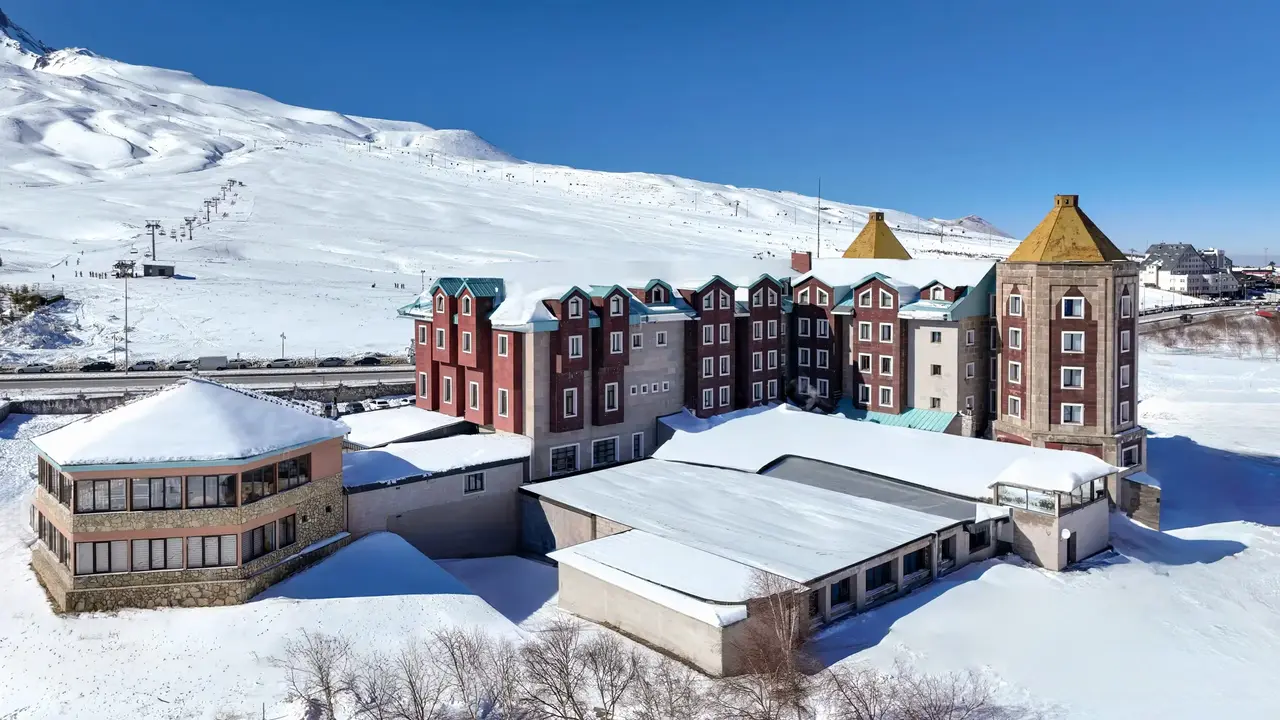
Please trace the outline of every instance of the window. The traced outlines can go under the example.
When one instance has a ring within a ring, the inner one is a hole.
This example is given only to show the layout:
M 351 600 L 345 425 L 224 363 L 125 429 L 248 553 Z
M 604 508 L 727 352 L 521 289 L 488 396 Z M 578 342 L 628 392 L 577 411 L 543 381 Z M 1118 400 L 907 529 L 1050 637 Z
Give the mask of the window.
M 469 408 L 473 410 L 480 410 L 480 387 L 478 382 L 473 381 L 468 383 L 468 392 Z
M 1132 315 L 1132 297 L 1126 293 L 1120 297 L 1120 312 L 1122 318 L 1130 318 Z
M 1061 333 L 1063 352 L 1076 353 L 1084 353 L 1084 333 L 1079 331 L 1067 331 Z
M 1119 384 L 1120 388 L 1128 388 L 1130 385 L 1130 365 L 1122 365 L 1119 370 Z
M 809 378 L 805 376 L 801 376 L 797 378 L 797 386 L 798 392 L 802 393 L 806 393 L 809 388 Z
M 727 323 L 722 323 L 719 327 L 719 340 L 720 344 L 725 344 L 729 343 L 730 333 L 730 325 Z
M 1061 403 L 1061 424 L 1083 424 L 1083 404 L 1071 403 Z
M 778 324 L 777 320 L 769 320 L 767 323 L 767 334 L 768 338 L 772 339 L 777 337 L 778 333 Z
M 1018 328 L 1009 328 L 1009 342 L 1008 340 L 1009 349 L 1016 350 L 1022 349 L 1022 329 Z
M 883 407 L 892 407 L 893 403 L 892 394 L 893 392 L 891 387 L 885 386 L 881 386 L 879 389 L 879 405 Z
M 76 565 L 76 574 L 80 575 L 125 572 L 129 571 L 129 541 L 125 540 L 75 543 Z
M 631 338 L 631 345 L 632 349 L 643 349 L 643 333 L 632 333 Z
M 816 333 L 818 338 L 828 338 L 830 335 L 830 325 L 828 320 L 824 319 L 818 319 L 815 321 L 816 325 Z
M 770 399 L 774 399 L 778 398 L 778 381 L 775 379 L 768 381 L 768 394 Z
M 177 569 L 183 569 L 183 538 L 158 538 L 133 540 L 131 544 L 132 571 L 137 572 L 156 570 Z
M 988 313 L 990 317 L 996 317 L 997 314 L 996 309 L 996 296 L 991 294 L 988 298 Z
M 777 306 L 778 302 L 778 293 L 772 289 L 768 289 L 768 304 L 771 308 Z
M 763 321 L 752 321 L 752 333 L 754 341 L 763 339 Z
M 277 545 L 279 548 L 288 547 L 297 541 L 297 519 L 296 514 L 281 518 L 278 522 Z
M 730 390 L 729 386 L 720 386 L 719 391 L 719 404 L 723 407 L 729 405 L 730 395 Z
M 621 316 L 623 313 L 622 302 L 622 298 L 615 295 L 610 298 L 610 315 L 614 317 Z
M 581 299 L 577 297 L 573 297 L 568 302 L 568 315 L 570 319 L 580 319 L 582 316 L 582 303 Z
M 817 289 L 816 294 L 817 304 L 824 307 L 829 304 L 829 295 L 827 291 L 822 289 Z
M 702 328 L 702 339 L 703 345 L 710 345 L 714 343 L 714 326 L 711 324 L 705 324 Z
M 809 329 L 809 318 L 798 318 L 797 325 L 797 333 L 799 337 L 809 337 L 810 332 Z
M 581 335 L 574 335 L 569 337 L 569 355 L 570 359 L 577 359 L 582 357 L 583 352 Z
M 655 286 L 650 293 L 650 301 L 656 304 L 666 303 L 666 296 L 665 289 L 660 286 Z
M 207 568 L 223 566 L 233 566 L 237 564 L 236 546 L 237 542 L 237 535 L 232 534 L 217 536 L 192 536 L 186 538 L 186 548 L 187 560 L 186 565 L 187 569 Z
M 1061 387 L 1064 389 L 1083 389 L 1084 385 L 1084 369 L 1081 367 L 1061 367 Z
M 925 547 L 907 554 L 902 557 L 903 569 L 903 576 L 907 577 L 917 572 L 930 570 L 931 564 L 931 548 Z
M 859 307 L 869 308 L 872 307 L 872 291 L 869 289 L 860 293 L 858 297 L 858 303 Z
M 630 386 L 630 395 L 634 396 L 638 394 L 638 386 L 634 384 Z
M 942 333 L 939 331 L 930 331 L 930 342 L 935 344 L 942 343 Z
M 714 299 L 711 293 L 709 292 L 703 296 L 702 301 L 702 310 L 712 310 L 714 307 Z
M 126 479 L 76 481 L 76 512 L 94 512 L 123 511 L 127 509 L 126 484 Z
M 270 553 L 275 549 L 276 533 L 276 523 L 272 521 L 261 526 L 242 533 L 241 538 L 241 563 L 247 563 Z
M 966 346 L 974 346 L 976 342 L 976 331 L 973 329 L 968 329 L 966 332 Z
M 577 388 L 568 388 L 563 391 L 563 402 L 562 406 L 564 418 L 572 418 L 577 416 L 578 412 L 578 392 Z
M 1021 370 L 1022 366 L 1020 362 L 1010 360 L 1008 372 L 1008 381 L 1013 384 L 1021 384 Z
M 445 341 L 446 337 L 444 328 L 439 328 L 435 330 L 436 334 L 436 348 L 444 350 L 446 346 Z
M 774 350 L 769 350 L 767 354 L 767 365 L 768 369 L 776 369 L 778 360 L 778 351 Z
M 809 288 L 804 288 L 806 289 L 801 290 L 797 298 L 797 304 L 809 304 Z
M 757 372 L 763 370 L 763 353 L 759 351 L 752 352 L 752 370 Z
M 429 397 L 429 393 L 430 381 L 427 373 L 419 373 L 419 385 L 418 392 L 419 396 L 426 398 Z
M 998 409 L 996 387 L 991 387 L 988 391 L 988 414 L 991 416 L 996 416 Z
M 509 335 L 505 333 L 499 333 L 497 337 L 498 343 L 498 357 L 507 357 L 509 352 Z
M 571 444 L 550 449 L 551 475 L 560 474 L 577 471 L 578 467 L 578 444 Z
M 714 406 L 714 390 L 707 388 L 702 390 L 702 409 L 712 409 Z
M 464 295 L 461 300 L 462 314 L 468 316 L 472 315 L 472 301 L 471 297 Z
M 720 309 L 730 309 L 730 294 L 722 289 L 719 293 L 720 303 L 719 302 Z
M 428 344 L 428 339 L 427 326 L 420 324 L 418 327 L 418 340 L 419 344 Z
M 1119 405 L 1119 424 L 1123 425 L 1130 423 L 1130 403 L 1127 401 L 1122 401 Z
M 445 310 L 445 299 L 443 295 L 437 295 L 435 299 L 435 309 L 436 313 L 444 314 Z
M 990 339 L 990 349 L 994 351 L 998 349 L 999 345 L 999 328 L 993 325 L 990 329 L 989 335 Z
M 132 510 L 138 511 L 149 510 L 182 509 L 182 477 L 169 477 L 167 478 L 144 478 L 132 480 Z
M 985 525 L 979 528 L 975 527 L 967 531 L 969 541 L 968 545 L 970 554 L 977 550 L 986 549 L 990 544 L 989 525 Z
M 661 387 L 662 391 L 665 392 L 669 391 L 670 387 L 670 385 L 669 381 L 663 381 Z
M 752 396 L 753 402 L 758 402 L 762 400 L 763 396 L 763 383 L 758 381 L 752 384 Z
M 970 395 L 965 397 L 964 405 L 965 411 L 972 411 L 974 407 L 974 396 Z
M 1084 298 L 1063 298 L 1062 303 L 1062 318 L 1070 318 L 1079 319 L 1084 317 Z
M 861 384 L 858 387 L 858 402 L 865 405 L 870 403 L 871 395 L 871 385 Z
M 1008 399 L 1007 415 L 1017 418 L 1021 418 L 1021 398 L 1016 396 L 1009 396 Z
M 206 475 L 204 476 L 186 476 L 186 508 L 228 507 L 236 505 L 236 475 Z
M 632 459 L 641 459 L 644 455 L 644 432 L 637 432 L 632 434 Z
M 657 331 L 656 334 L 655 345 L 658 347 L 663 347 L 667 346 L 667 331 Z
M 1022 316 L 1023 310 L 1022 296 L 1017 294 L 1011 294 L 1008 299 L 1008 314 L 1011 316 Z
M 752 295 L 752 307 L 762 307 L 763 303 L 763 293 L 762 289 L 757 289 Z
M 1125 467 L 1131 467 L 1138 464 L 1139 460 L 1139 445 L 1131 445 L 1122 448 L 1121 457 L 1121 465 Z
M 714 377 L 714 363 L 715 361 L 713 357 L 704 357 L 702 360 L 702 377 L 707 378 Z
M 485 476 L 483 472 L 477 473 L 469 473 L 464 476 L 464 483 L 463 494 L 469 494 L 483 492 L 485 488 Z
M 879 374 L 883 376 L 893 376 L 893 356 L 887 355 L 878 355 L 879 370 Z
M 858 340 L 868 342 L 872 340 L 872 323 L 868 322 L 859 322 Z
M 1130 330 L 1122 330 L 1120 333 L 1120 353 L 1128 353 L 1130 350 Z
M 816 351 L 816 367 L 824 369 L 829 368 L 829 350 L 820 349 Z
M 246 505 L 257 501 L 275 494 L 277 485 L 276 480 L 276 464 L 271 464 L 245 471 L 241 475 L 241 504 Z
M 829 395 L 829 381 L 820 377 L 816 382 L 818 395 L 823 398 L 827 398 Z
M 953 562 L 956 560 L 956 535 L 941 539 L 940 548 L 940 555 L 939 560 L 941 564 Z
M 973 379 L 976 374 L 975 362 L 970 362 L 966 364 L 965 371 L 965 375 L 966 379 Z
M 442 403 L 447 404 L 452 404 L 453 400 L 453 378 L 446 376 L 442 378 L 443 387 L 442 390 Z
M 930 376 L 942 376 L 942 366 L 939 364 L 930 364 Z
M 280 492 L 308 483 L 310 479 L 310 453 L 292 459 L 281 461 L 277 466 L 277 477 Z
M 880 341 L 885 343 L 892 342 L 893 338 L 893 325 L 890 323 L 880 323 L 879 327 L 880 335 Z
M 872 369 L 872 355 L 868 353 L 860 353 L 858 356 L 858 368 L 860 372 L 870 372 Z
M 618 410 L 619 404 L 619 392 L 618 394 L 619 385 L 617 382 L 605 383 L 605 412 L 612 412 Z
M 846 605 L 851 601 L 852 597 L 850 578 L 845 578 L 830 585 L 830 606 Z
M 892 561 L 890 561 L 865 570 L 865 591 L 870 592 L 880 588 L 894 584 Z
M 808 367 L 810 364 L 810 359 L 809 355 L 810 351 L 808 348 L 798 348 L 798 365 L 801 367 Z
M 497 392 L 498 403 L 497 412 L 500 417 L 509 417 L 509 393 L 507 389 L 503 388 L 499 388 Z
M 623 333 L 620 331 L 610 332 L 610 354 L 621 354 L 623 351 Z
M 931 299 L 938 300 L 945 300 L 945 287 L 939 285 L 935 285 L 931 290 Z
M 894 307 L 894 296 L 889 292 L 882 289 L 879 294 L 879 306 L 883 309 L 890 309 Z

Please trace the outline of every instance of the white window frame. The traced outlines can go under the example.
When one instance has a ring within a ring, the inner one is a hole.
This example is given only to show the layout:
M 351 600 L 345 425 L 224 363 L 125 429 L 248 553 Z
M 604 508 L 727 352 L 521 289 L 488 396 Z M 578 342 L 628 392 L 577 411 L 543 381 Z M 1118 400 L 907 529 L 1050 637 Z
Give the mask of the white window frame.
M 726 385 L 719 387 L 719 407 L 727 407 L 730 403 L 730 387 Z
M 874 338 L 872 329 L 873 323 L 866 321 L 859 321 L 858 326 L 858 340 L 861 342 L 872 342 Z
M 868 308 L 872 308 L 872 291 L 868 289 L 858 294 L 858 303 L 859 307 Z
M 604 384 L 604 412 L 613 412 L 618 410 L 620 406 L 620 391 L 618 382 L 610 382 Z M 613 402 L 611 407 L 609 401 L 609 393 L 611 388 L 613 391 Z
M 763 339 L 764 328 L 763 321 L 755 320 L 757 321 L 752 321 L 752 331 L 754 340 L 759 340 Z
M 763 307 L 763 289 L 758 287 L 752 294 L 752 307 Z
M 1084 403 L 1060 403 L 1060 410 L 1059 424 L 1066 425 L 1084 425 Z M 1079 408 L 1079 421 L 1068 421 L 1066 418 L 1068 407 L 1075 408 Z
M 965 368 L 965 379 L 971 379 L 975 378 L 976 374 L 976 367 L 974 362 L 967 362 Z
M 798 293 L 797 298 L 797 304 L 809 304 L 809 288 L 804 288 Z
M 1080 390 L 1084 389 L 1085 381 L 1085 368 L 1081 366 L 1062 366 L 1060 369 L 1060 389 L 1069 390 Z M 1069 372 L 1074 372 L 1079 371 L 1080 381 L 1079 385 L 1068 385 L 1066 381 Z
M 893 323 L 879 323 L 880 338 L 878 342 L 885 343 L 893 343 Z M 888 330 L 888 339 L 885 338 L 885 333 L 886 327 Z
M 824 289 L 818 288 L 815 293 L 818 306 L 819 305 L 825 307 L 829 304 L 830 297 L 828 292 Z
M 828 320 L 823 318 L 820 318 L 815 321 L 816 323 L 815 328 L 817 338 L 830 338 L 830 324 Z
M 719 371 L 719 375 L 723 377 L 729 375 L 730 371 L 730 355 L 720 355 L 718 361 Z
M 778 303 L 778 292 L 772 289 L 768 289 L 768 306 L 772 307 L 776 307 Z
M 624 350 L 623 339 L 624 332 L 619 331 L 610 331 L 610 354 L 622 354 Z
M 1131 381 L 1131 366 L 1127 364 L 1119 366 L 1119 386 L 1121 389 L 1130 387 Z
M 566 419 L 577 417 L 580 409 L 579 405 L 578 390 L 575 386 L 574 388 L 564 388 L 562 395 L 562 417 Z M 571 408 L 572 412 L 568 412 Z
M 1129 330 L 1122 330 L 1120 333 L 1120 353 L 1124 354 L 1130 352 L 1131 348 L 1131 336 Z
M 462 331 L 462 350 L 464 354 L 472 354 L 473 349 L 472 334 L 470 331 Z
M 802 317 L 797 319 L 797 333 L 798 337 L 810 337 L 810 329 L 809 318 Z
M 670 390 L 670 382 L 668 381 L 663 381 L 661 386 L 662 392 L 666 392 Z
M 1018 361 L 1010 361 L 1006 376 L 1010 384 L 1021 385 L 1022 383 L 1022 363 Z
M 893 309 L 895 301 L 893 294 L 882 288 L 879 292 L 879 307 L 882 309 Z
M 872 385 L 863 383 L 858 385 L 858 403 L 864 405 L 870 405 L 871 401 Z
M 1062 353 L 1081 354 L 1085 353 L 1085 333 L 1082 331 L 1062 331 L 1060 337 L 1060 345 Z M 1079 336 L 1079 350 L 1074 350 L 1068 349 L 1067 337 L 1070 336 Z
M 974 395 L 967 395 L 965 398 L 965 410 L 972 412 L 974 408 Z
M 719 326 L 719 344 L 728 344 L 730 341 L 730 323 L 721 323 Z
M 505 388 L 498 388 L 498 416 L 503 417 L 509 417 L 509 391 Z
M 810 367 L 810 352 L 809 348 L 798 348 L 797 353 L 797 363 L 799 367 Z
M 767 323 L 767 337 L 771 339 L 776 338 L 778 333 L 778 320 L 769 320 Z
M 778 399 L 778 380 L 774 379 L 770 379 L 768 382 L 768 395 L 769 399 Z
M 870 373 L 874 371 L 874 368 L 872 359 L 873 357 L 871 353 L 858 353 L 857 357 L 858 361 L 857 367 L 859 372 L 865 372 Z
M 644 432 L 635 432 L 631 434 L 631 439 L 632 459 L 637 460 L 644 457 Z M 637 450 L 637 438 L 639 441 L 639 453 Z
M 623 315 L 622 302 L 622 297 L 615 295 L 610 298 L 610 315 L 613 317 L 619 317 Z
M 442 293 L 435 296 L 435 312 L 438 314 L 446 314 L 445 298 Z
M 884 377 L 891 377 L 894 375 L 893 368 L 894 355 L 877 355 L 877 375 Z M 886 373 L 886 366 L 888 370 Z
M 1023 349 L 1023 332 L 1021 328 L 1011 327 L 1007 330 L 1009 330 L 1008 348 L 1011 350 L 1019 350 Z
M 442 376 L 442 382 L 441 403 L 453 405 L 453 377 L 445 375 L 446 376 Z
M 763 353 L 760 351 L 754 351 L 752 354 L 752 371 L 758 372 L 763 370 Z
M 656 381 L 650 384 L 650 392 L 656 395 L 659 391 L 659 385 Z
M 1132 295 L 1126 294 L 1122 294 L 1120 297 L 1120 317 L 1126 319 L 1132 317 Z
M 428 326 L 425 324 L 418 324 L 418 344 L 422 345 L 426 345 L 429 343 L 428 336 Z
M 778 365 L 778 350 L 769 350 L 767 354 L 767 369 L 775 369 Z
M 639 349 L 643 349 L 643 333 L 631 333 L 631 349 L 635 350 Z
M 578 319 L 582 318 L 582 302 L 580 297 L 571 297 L 568 302 L 568 317 L 571 319 Z
M 418 385 L 420 397 L 429 397 L 430 383 L 430 376 L 424 372 L 419 372 L 419 383 Z
M 726 291 L 720 289 L 719 294 L 720 301 L 719 304 L 719 308 L 723 310 L 731 308 L 731 301 L 730 294 Z
M 1134 445 L 1124 446 L 1121 450 L 1121 462 L 1123 467 L 1132 467 L 1138 464 L 1138 459 L 1139 445 Z M 1132 452 L 1132 461 L 1128 457 Z
M 665 289 L 661 286 L 655 286 L 650 292 L 651 301 L 655 304 L 666 304 L 666 294 Z
M 707 323 L 702 326 L 702 344 L 705 346 L 714 344 L 715 328 L 713 324 Z
M 444 350 L 446 347 L 446 332 L 444 328 L 436 328 L 435 332 L 436 336 L 436 349 Z
M 569 359 L 578 359 L 583 357 L 583 335 L 573 335 L 569 337 Z
M 806 376 L 798 376 L 797 379 L 797 391 L 800 393 L 807 393 L 809 386 L 809 378 Z
M 1119 419 L 1118 421 L 1120 425 L 1126 425 L 1131 422 L 1130 411 L 1130 403 L 1127 401 L 1123 401 L 1119 403 Z
M 646 383 L 641 383 L 639 386 L 640 394 L 645 395 L 649 394 L 649 385 Z
M 999 327 L 995 325 L 992 325 L 989 330 L 990 350 L 995 351 L 999 350 L 1000 331 Z
M 1060 302 L 1060 318 L 1065 319 L 1083 319 L 1085 312 L 1085 302 L 1084 297 L 1074 296 L 1063 297 Z M 1067 314 L 1067 305 L 1068 301 L 1079 304 L 1079 314 L 1073 315 Z
M 1017 293 L 1008 295 L 1008 315 L 1014 317 L 1019 317 L 1023 316 L 1023 298 L 1021 294 L 1015 294 Z
M 936 300 L 941 300 L 945 301 L 945 294 L 946 288 L 941 285 L 936 285 L 931 288 L 931 299 Z
M 498 341 L 498 351 L 497 353 L 499 357 L 507 357 L 509 353 L 509 333 L 498 333 L 497 337 Z
M 655 345 L 658 347 L 667 347 L 667 333 L 664 329 L 656 332 L 655 339 Z
M 470 296 L 463 294 L 461 301 L 462 314 L 469 317 L 472 313 L 472 300 Z
M 702 309 L 705 311 L 709 311 L 714 309 L 714 296 L 712 292 L 708 291 L 704 295 L 702 299 Z
M 877 399 L 877 407 L 893 407 L 893 388 L 890 386 L 878 386 Z
M 824 378 L 818 378 L 816 381 L 817 392 L 820 398 L 829 398 L 829 381 Z
M 711 356 L 706 356 L 701 359 L 702 369 L 701 378 L 709 378 L 714 377 L 715 369 L 715 359 Z
M 581 469 L 581 460 L 580 443 L 569 443 L 563 445 L 555 446 L 548 449 L 548 472 L 553 475 L 557 474 L 554 468 L 554 463 L 553 458 L 556 451 L 570 447 L 574 447 L 574 465 L 572 469 L 564 471 L 559 474 L 565 474 L 575 472 Z
M 632 396 L 636 396 L 638 393 L 638 385 L 632 384 L 629 389 L 629 394 Z
M 468 409 L 479 411 L 481 399 L 480 394 L 480 385 L 478 381 L 468 381 Z
M 976 342 L 976 333 L 975 329 L 967 329 L 966 332 L 966 346 L 974 346 Z
M 822 369 L 829 369 L 829 351 L 824 349 L 817 349 L 815 352 L 815 367 Z
M 752 383 L 752 398 L 753 402 L 760 402 L 764 399 L 763 397 L 764 389 L 762 381 L 756 381 Z
M 1009 416 L 1021 419 L 1022 415 L 1021 398 L 1015 395 L 1009 395 L 1007 398 L 1007 403 L 1006 414 Z
M 710 388 L 704 388 L 702 391 L 702 409 L 706 410 L 714 408 L 714 391 Z

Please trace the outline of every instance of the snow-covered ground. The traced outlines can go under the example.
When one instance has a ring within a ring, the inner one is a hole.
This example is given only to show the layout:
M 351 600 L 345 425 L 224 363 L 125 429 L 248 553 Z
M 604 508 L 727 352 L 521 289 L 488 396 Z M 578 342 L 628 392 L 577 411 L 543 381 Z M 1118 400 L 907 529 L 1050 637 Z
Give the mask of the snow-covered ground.
M 1140 293 L 1140 310 L 1147 310 L 1209 304 L 1206 300 L 1172 291 L 1149 287 L 1142 287 Z

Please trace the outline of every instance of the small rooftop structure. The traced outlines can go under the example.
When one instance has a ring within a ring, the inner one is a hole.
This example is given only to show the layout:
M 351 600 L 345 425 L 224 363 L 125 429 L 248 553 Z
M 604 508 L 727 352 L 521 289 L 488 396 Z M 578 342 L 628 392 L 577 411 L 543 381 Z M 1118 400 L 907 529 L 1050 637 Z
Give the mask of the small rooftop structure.
M 525 436 L 503 433 L 488 433 L 469 435 L 459 435 L 426 441 L 389 444 L 379 448 L 343 454 L 343 486 L 350 492 L 420 480 L 429 479 L 433 476 L 452 473 L 465 468 L 479 468 L 527 459 L 531 451 L 531 439 Z
M 1078 195 L 1056 195 L 1054 207 L 1008 257 L 1008 262 L 1059 263 L 1070 262 L 1087 262 L 1091 263 L 1127 260 L 1127 256 L 1119 250 L 1080 208 Z
M 661 419 L 676 433 L 654 453 L 654 458 L 731 468 L 754 473 L 787 456 L 805 457 L 851 468 L 890 479 L 985 502 L 992 498 L 992 485 L 997 482 L 1067 493 L 1093 480 L 1120 471 L 1097 457 L 1079 452 L 1039 448 L 849 420 L 842 417 L 815 414 L 787 406 L 722 414 L 712 424 L 683 413 Z
M 346 438 L 347 444 L 357 449 L 375 448 L 394 443 L 422 440 L 473 431 L 474 426 L 461 417 L 456 417 L 410 405 L 343 416 L 343 422 L 351 429 Z
M 65 469 L 73 467 L 151 464 L 213 464 L 248 459 L 341 437 L 349 431 L 343 423 L 319 417 L 292 403 L 264 394 L 229 386 L 203 378 L 187 378 L 157 392 L 36 437 L 31 441 L 48 459 Z
M 144 277 L 174 277 L 175 273 L 175 265 L 171 264 L 157 263 L 143 263 L 143 273 Z
M 904 260 L 911 259 L 910 255 L 884 220 L 884 211 L 872 211 L 868 213 L 868 221 L 843 254 L 843 258 L 884 259 L 897 259 Z

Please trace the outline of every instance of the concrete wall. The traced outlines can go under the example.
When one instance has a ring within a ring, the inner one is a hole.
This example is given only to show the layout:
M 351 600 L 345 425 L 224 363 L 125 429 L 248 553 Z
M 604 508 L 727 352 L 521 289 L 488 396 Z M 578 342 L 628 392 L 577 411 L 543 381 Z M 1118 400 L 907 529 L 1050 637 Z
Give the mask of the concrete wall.
M 1013 549 L 1017 554 L 1031 562 L 1051 570 L 1061 570 L 1068 565 L 1068 541 L 1062 538 L 1062 530 L 1070 530 L 1076 537 L 1076 562 L 1083 560 L 1105 549 L 1109 543 L 1109 504 L 1105 501 L 1099 500 L 1059 517 L 1053 516 L 1012 507 Z
M 908 386 L 908 406 L 923 409 L 932 409 L 930 399 L 935 397 L 941 399 L 940 411 L 958 412 L 964 409 L 957 395 L 958 386 L 963 379 L 964 368 L 959 362 L 960 333 L 957 323 L 912 319 L 905 322 L 906 331 L 909 335 L 907 358 Z M 941 366 L 941 376 L 931 376 L 931 368 L 935 364 Z M 931 343 L 932 332 L 941 333 L 941 343 Z
M 521 546 L 527 552 L 542 554 L 595 539 L 595 524 L 593 516 L 543 498 L 521 493 L 519 497 Z
M 517 550 L 519 522 L 517 492 L 524 480 L 525 463 L 517 461 L 478 471 L 485 475 L 485 490 L 464 495 L 464 482 L 467 472 L 463 472 L 347 494 L 348 530 L 355 536 L 386 530 L 396 533 L 426 555 L 433 558 L 471 557 L 510 554 Z

